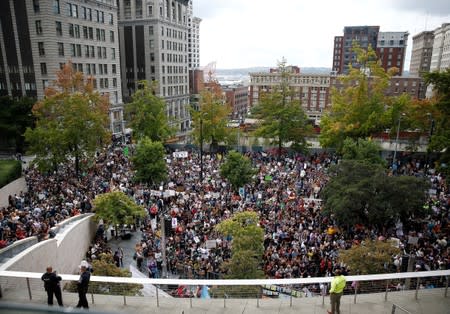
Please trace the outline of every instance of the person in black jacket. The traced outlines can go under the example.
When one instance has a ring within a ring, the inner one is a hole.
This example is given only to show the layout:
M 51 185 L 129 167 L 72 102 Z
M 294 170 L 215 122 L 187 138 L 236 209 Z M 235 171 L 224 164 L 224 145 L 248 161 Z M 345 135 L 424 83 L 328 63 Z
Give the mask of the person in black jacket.
M 88 269 L 88 265 L 86 265 L 87 263 L 83 264 L 83 261 L 80 266 L 81 270 L 80 277 L 77 283 L 77 287 L 79 298 L 79 299 L 78 303 L 76 307 L 78 308 L 82 307 L 87 309 L 89 308 L 87 299 L 86 294 L 88 290 L 88 287 L 90 279 L 90 272 Z
M 51 266 L 48 266 L 45 273 L 43 274 L 41 278 L 44 282 L 44 287 L 47 293 L 48 299 L 48 305 L 53 305 L 53 295 L 55 296 L 59 306 L 63 306 L 61 289 L 60 284 L 62 278 L 56 274 L 56 270 L 54 273 Z

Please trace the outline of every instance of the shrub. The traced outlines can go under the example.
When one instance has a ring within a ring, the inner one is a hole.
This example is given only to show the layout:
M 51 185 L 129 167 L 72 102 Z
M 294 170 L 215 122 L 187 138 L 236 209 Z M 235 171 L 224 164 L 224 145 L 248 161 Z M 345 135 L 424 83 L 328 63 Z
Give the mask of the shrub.
M 22 166 L 20 161 L 14 160 L 0 160 L 0 188 L 20 177 L 22 172 Z

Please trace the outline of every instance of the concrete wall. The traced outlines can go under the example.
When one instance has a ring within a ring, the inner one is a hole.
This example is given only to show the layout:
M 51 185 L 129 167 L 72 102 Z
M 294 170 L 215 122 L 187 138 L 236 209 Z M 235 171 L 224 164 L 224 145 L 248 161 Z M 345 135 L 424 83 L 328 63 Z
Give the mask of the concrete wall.
M 24 176 L 13 181 L 0 189 L 0 207 L 7 207 L 8 205 L 8 196 L 18 194 L 22 191 L 26 192 L 28 190 L 27 187 L 26 182 Z
M 38 243 L 38 238 L 35 236 L 31 237 L 30 237 L 20 240 L 19 240 L 8 246 L 2 249 L 0 249 L 0 264 L 4 262 L 5 259 L 14 257 L 18 254 L 23 251 L 27 248 L 32 246 Z
M 58 273 L 71 274 L 76 274 L 78 271 L 78 266 L 85 257 L 86 252 L 95 234 L 97 225 L 93 220 L 93 215 L 90 214 L 85 217 L 74 222 L 70 225 L 61 230 L 57 237 L 40 242 L 19 253 L 0 266 L 0 270 L 32 272 L 39 272 L 44 273 L 47 266 L 51 265 Z M 21 279 L 13 280 L 11 277 L 6 286 L 2 284 L 2 288 L 5 288 L 9 285 L 26 287 L 26 283 Z

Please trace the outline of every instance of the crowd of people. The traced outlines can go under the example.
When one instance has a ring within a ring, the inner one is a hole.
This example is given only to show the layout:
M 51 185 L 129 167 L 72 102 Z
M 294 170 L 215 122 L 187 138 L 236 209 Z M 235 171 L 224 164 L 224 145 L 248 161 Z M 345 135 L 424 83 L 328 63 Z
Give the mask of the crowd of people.
M 135 223 L 141 228 L 143 237 L 136 245 L 136 261 L 140 268 L 146 268 L 150 277 L 160 277 L 164 264 L 171 273 L 190 278 L 222 278 L 224 270 L 222 264 L 231 257 L 231 240 L 215 232 L 214 226 L 239 211 L 250 210 L 260 213 L 260 225 L 265 229 L 263 264 L 263 270 L 268 278 L 287 278 L 323 276 L 330 276 L 335 266 L 340 266 L 345 274 L 349 271 L 344 265 L 337 265 L 338 250 L 349 247 L 367 238 L 396 238 L 405 255 L 410 254 L 415 256 L 417 270 L 449 269 L 450 265 L 448 244 L 449 192 L 445 178 L 431 169 L 425 170 L 425 164 L 419 160 L 404 159 L 397 169 L 398 173 L 410 175 L 426 175 L 432 185 L 428 205 L 433 211 L 426 221 L 412 221 L 404 225 L 400 223 L 391 229 L 379 230 L 363 226 L 357 226 L 348 232 L 342 232 L 331 218 L 321 213 L 320 192 L 329 180 L 326 169 L 339 161 L 335 155 L 324 153 L 309 156 L 293 155 L 278 160 L 277 156 L 262 152 L 245 153 L 258 171 L 252 184 L 246 185 L 241 193 L 234 191 L 226 180 L 220 176 L 220 166 L 226 157 L 220 154 L 205 154 L 203 161 L 203 177 L 201 171 L 199 156 L 196 152 L 189 152 L 186 157 L 178 158 L 171 154 L 167 154 L 168 180 L 159 187 L 149 188 L 131 181 L 133 174 L 128 153 L 133 151 L 132 145 L 126 151 L 121 144 L 112 146 L 97 155 L 94 164 L 77 179 L 71 167 L 60 167 L 57 172 L 43 174 L 31 166 L 25 174 L 29 192 L 11 196 L 7 207 L 0 209 L 0 237 L 3 247 L 23 237 L 37 236 L 41 239 L 48 238 L 50 228 L 69 217 L 92 210 L 92 201 L 97 194 L 119 189 L 131 197 L 148 211 L 148 216 Z M 166 248 L 167 264 L 163 260 L 161 237 L 161 227 L 163 216 L 166 227 Z M 393 257 L 393 265 L 399 272 L 403 264 L 401 255 Z M 88 258 L 95 258 L 96 248 L 92 246 Z
M 172 218 L 166 222 L 173 225 L 167 238 L 168 270 L 190 278 L 220 278 L 223 274 L 222 263 L 231 257 L 230 241 L 214 232 L 214 226 L 238 211 L 247 210 L 257 211 L 260 215 L 260 224 L 265 230 L 264 273 L 270 278 L 287 278 L 323 276 L 330 276 L 337 265 L 346 275 L 350 270 L 337 262 L 338 250 L 347 248 L 368 238 L 396 238 L 403 253 L 393 257 L 392 271 L 401 271 L 405 264 L 403 257 L 411 254 L 415 260 L 415 270 L 427 270 L 446 269 L 450 267 L 449 253 L 447 244 L 449 201 L 445 178 L 430 170 L 428 175 L 431 185 L 429 202 L 423 205 L 432 207 L 432 213 L 426 221 L 412 221 L 404 225 L 400 223 L 384 231 L 357 225 L 347 233 L 340 232 L 334 221 L 321 213 L 320 193 L 328 180 L 326 169 L 337 162 L 336 156 L 324 154 L 307 157 L 296 156 L 279 161 L 276 157 L 261 153 L 247 153 L 258 171 L 255 183 L 245 186 L 245 195 L 238 195 L 218 173 L 222 159 L 220 155 L 208 155 L 204 160 L 206 177 L 201 185 L 199 181 L 199 163 L 194 154 L 184 159 L 169 159 L 169 183 L 162 188 L 176 191 L 175 196 L 165 197 L 161 203 L 157 191 L 136 190 L 135 198 L 150 211 L 144 226 L 144 238 L 135 248 L 140 256 L 148 257 L 152 268 L 157 260 L 158 270 L 150 272 L 156 276 L 161 273 L 161 247 L 159 229 L 155 222 L 162 210 Z M 412 159 L 404 162 L 399 169 L 409 175 L 424 175 L 424 164 Z

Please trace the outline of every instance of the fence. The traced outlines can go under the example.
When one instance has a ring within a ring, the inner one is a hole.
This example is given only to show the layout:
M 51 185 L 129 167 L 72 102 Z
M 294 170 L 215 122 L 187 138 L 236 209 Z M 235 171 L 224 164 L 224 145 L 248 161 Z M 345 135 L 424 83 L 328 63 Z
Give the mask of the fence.
M 220 302 L 221 307 L 236 306 L 236 300 L 245 300 L 245 307 L 252 303 L 255 308 L 259 308 L 264 304 L 276 304 L 289 308 L 303 306 L 310 300 L 317 306 L 325 306 L 328 288 L 332 278 L 263 279 L 259 280 L 205 280 L 133 278 L 96 276 L 92 275 L 89 293 L 90 302 L 97 305 L 102 309 L 113 306 L 113 309 L 141 304 L 146 302 L 157 308 L 166 308 L 172 306 L 178 309 L 182 306 L 192 309 L 206 302 L 213 304 Z M 417 313 L 417 303 L 411 300 L 428 300 L 437 311 L 427 308 L 426 314 L 447 312 L 450 307 L 448 296 L 448 283 L 450 270 L 385 274 L 356 276 L 347 276 L 347 286 L 344 292 L 344 298 L 349 306 L 355 307 L 359 303 L 367 302 L 368 298 L 384 308 L 384 313 L 401 309 L 406 313 Z M 42 287 L 41 273 L 0 271 L 0 291 L 4 301 L 29 302 L 33 300 L 45 301 L 46 295 Z M 79 279 L 78 275 L 62 274 L 63 284 L 63 299 L 76 300 L 76 294 L 73 289 L 73 283 Z M 398 301 L 402 299 L 407 300 L 402 304 Z M 385 306 L 389 306 L 387 312 Z

